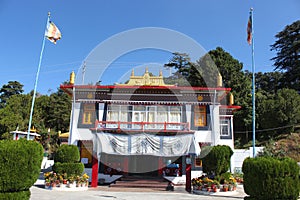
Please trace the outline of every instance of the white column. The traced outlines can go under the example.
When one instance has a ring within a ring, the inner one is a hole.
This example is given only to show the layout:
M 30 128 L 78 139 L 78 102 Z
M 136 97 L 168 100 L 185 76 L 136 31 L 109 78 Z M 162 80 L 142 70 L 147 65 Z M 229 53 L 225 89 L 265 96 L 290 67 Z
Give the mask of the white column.
M 75 103 L 72 115 L 73 115 L 71 123 L 72 123 L 72 128 L 70 132 L 69 139 L 68 143 L 73 145 L 77 145 L 77 142 L 80 138 L 79 137 L 78 124 L 80 109 L 80 103 Z
M 189 122 L 190 128 L 191 126 L 191 105 L 186 105 L 186 117 L 188 124 Z
M 99 108 L 98 113 L 99 119 L 97 120 L 102 121 L 103 120 L 104 112 L 104 103 L 99 103 Z
M 210 105 L 210 112 L 211 120 L 212 132 L 211 137 L 212 145 L 214 146 L 219 144 L 220 140 L 220 124 L 219 109 L 219 105 Z

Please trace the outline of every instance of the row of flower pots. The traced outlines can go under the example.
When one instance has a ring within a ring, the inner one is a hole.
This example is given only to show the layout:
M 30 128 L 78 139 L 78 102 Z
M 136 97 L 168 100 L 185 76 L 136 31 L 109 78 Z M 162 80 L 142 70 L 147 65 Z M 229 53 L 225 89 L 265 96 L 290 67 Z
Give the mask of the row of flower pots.
M 62 174 L 59 174 L 54 172 L 48 172 L 44 174 L 45 182 L 45 187 L 46 189 L 61 188 L 71 188 L 88 187 L 89 181 L 89 176 L 86 174 L 81 175 L 83 176 L 74 176 L 70 175 L 69 177 L 66 173 Z
M 63 188 L 69 188 L 84 187 L 88 187 L 89 183 L 88 181 L 86 182 L 76 183 L 76 181 L 72 183 L 66 182 L 62 183 L 58 182 L 51 182 L 53 183 L 46 182 L 45 184 L 45 188 L 48 189 L 57 188 L 55 187 L 60 188 L 58 187 Z
M 223 185 L 217 186 L 211 185 L 213 186 L 193 186 L 193 190 L 195 191 L 196 190 L 200 191 L 213 192 L 221 192 L 234 191 L 236 190 L 236 186 L 228 185 Z

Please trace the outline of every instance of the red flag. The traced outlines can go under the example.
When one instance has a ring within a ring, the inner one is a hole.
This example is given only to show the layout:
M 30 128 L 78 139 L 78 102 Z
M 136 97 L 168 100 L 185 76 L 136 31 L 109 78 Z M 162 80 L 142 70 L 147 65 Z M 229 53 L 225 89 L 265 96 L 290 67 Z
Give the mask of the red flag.
M 252 15 L 250 11 L 250 14 L 247 27 L 247 41 L 249 45 L 252 43 Z

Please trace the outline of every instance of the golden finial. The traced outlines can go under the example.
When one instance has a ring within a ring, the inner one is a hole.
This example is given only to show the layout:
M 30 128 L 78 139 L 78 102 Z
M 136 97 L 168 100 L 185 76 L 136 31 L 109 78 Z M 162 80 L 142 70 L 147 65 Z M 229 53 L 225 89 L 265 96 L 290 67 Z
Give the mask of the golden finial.
M 222 87 L 222 77 L 219 71 L 217 78 L 217 87 Z
M 72 85 L 74 85 L 75 79 L 75 74 L 73 70 L 70 75 L 70 79 L 69 83 Z
M 231 107 L 234 103 L 234 97 L 232 93 L 230 93 L 229 100 L 229 104 Z
M 131 76 L 134 76 L 134 69 L 132 69 Z
M 159 76 L 163 76 L 162 70 L 159 71 Z

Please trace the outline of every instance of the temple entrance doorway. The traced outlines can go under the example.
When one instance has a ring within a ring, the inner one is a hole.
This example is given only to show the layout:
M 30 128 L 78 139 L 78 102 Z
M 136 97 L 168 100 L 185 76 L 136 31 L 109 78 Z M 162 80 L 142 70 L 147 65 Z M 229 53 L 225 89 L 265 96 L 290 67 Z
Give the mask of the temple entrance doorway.
M 155 156 L 145 155 L 133 155 L 129 157 L 129 162 L 128 171 L 129 171 L 128 175 L 133 176 L 158 176 L 159 164 L 158 166 L 159 161 L 159 157 Z

